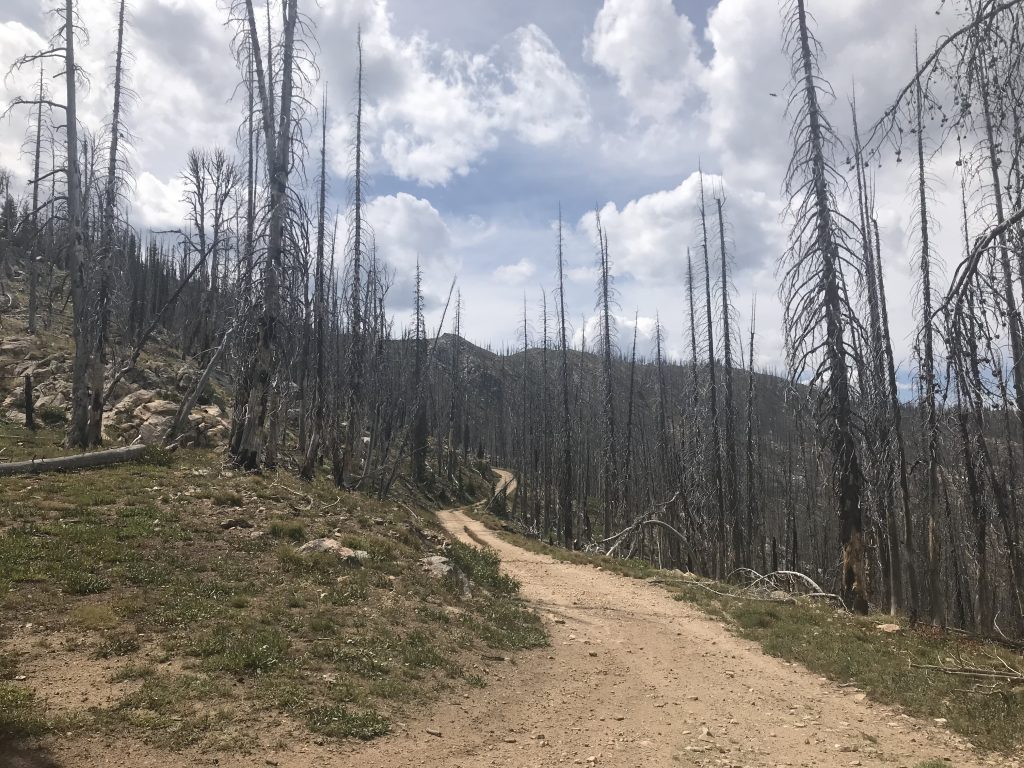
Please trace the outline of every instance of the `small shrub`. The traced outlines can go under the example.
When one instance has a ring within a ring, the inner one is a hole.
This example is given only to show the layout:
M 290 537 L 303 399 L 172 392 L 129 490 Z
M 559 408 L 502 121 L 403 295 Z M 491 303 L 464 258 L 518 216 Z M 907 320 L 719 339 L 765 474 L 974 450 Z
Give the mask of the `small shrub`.
M 83 596 L 101 593 L 110 588 L 110 583 L 97 574 L 78 571 L 72 571 L 63 575 L 60 581 L 62 588 L 67 594 Z
M 403 662 L 414 668 L 434 668 L 442 666 L 446 661 L 444 654 L 437 648 L 431 644 L 430 638 L 424 633 L 420 631 L 413 631 L 403 640 L 400 651 Z
M 96 658 L 107 659 L 113 657 L 121 657 L 129 655 L 138 651 L 140 647 L 138 640 L 135 636 L 129 635 L 118 635 L 103 640 L 97 647 L 94 653 Z
M 35 415 L 42 423 L 49 427 L 57 427 L 66 423 L 68 417 L 64 409 L 50 405 L 45 405 L 35 409 Z
M 290 645 L 288 639 L 275 629 L 257 626 L 245 627 L 222 625 L 193 639 L 188 649 L 192 655 L 207 659 L 207 666 L 212 669 L 237 673 L 262 674 L 270 671 L 285 661 Z
M 355 713 L 342 705 L 322 705 L 310 708 L 305 718 L 307 726 L 313 731 L 334 738 L 355 738 L 363 740 L 370 740 L 387 734 L 389 730 L 389 721 L 373 709 Z
M 214 506 L 225 507 L 242 507 L 244 502 L 242 497 L 238 492 L 231 490 L 221 490 L 219 491 L 214 491 L 211 496 L 211 501 Z
M 508 598 L 491 599 L 481 611 L 484 620 L 477 628 L 478 633 L 488 645 L 496 649 L 507 650 L 527 649 L 548 646 L 548 638 L 540 618 L 534 613 Z
M 493 549 L 481 547 L 477 548 L 455 540 L 452 545 L 448 555 L 457 568 L 469 577 L 471 581 L 499 595 L 508 596 L 518 592 L 520 583 L 500 571 L 500 559 Z
M 295 542 L 300 542 L 304 540 L 305 536 L 305 532 L 303 527 L 299 522 L 284 520 L 274 520 L 269 525 L 267 531 L 269 535 L 276 538 L 289 540 Z

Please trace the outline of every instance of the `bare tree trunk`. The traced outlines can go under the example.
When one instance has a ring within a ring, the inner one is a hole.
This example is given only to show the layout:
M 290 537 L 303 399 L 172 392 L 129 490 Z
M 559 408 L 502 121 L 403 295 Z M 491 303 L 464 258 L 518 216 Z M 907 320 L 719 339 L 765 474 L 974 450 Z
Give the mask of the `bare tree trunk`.
M 76 99 L 75 22 L 73 0 L 65 0 L 64 26 L 65 52 L 67 162 L 67 193 L 68 231 L 67 264 L 69 273 L 72 308 L 72 333 L 75 347 L 72 370 L 71 415 L 67 436 L 68 447 L 84 448 L 89 446 L 89 418 L 90 398 L 88 373 L 92 363 L 92 348 L 90 344 L 90 321 L 88 304 L 85 250 L 83 235 L 82 188 L 78 148 L 77 103 Z
M 921 349 L 919 360 L 924 402 L 927 473 L 927 485 L 925 510 L 928 536 L 928 571 L 930 612 L 933 624 L 944 627 L 946 623 L 945 600 L 941 577 L 941 545 L 938 515 L 939 493 L 938 453 L 939 447 L 932 309 L 931 274 L 931 259 L 927 205 L 927 194 L 923 131 L 923 90 L 919 77 L 916 86 L 916 130 L 918 207 L 920 235 L 921 307 Z
M 745 556 L 744 531 L 740 516 L 738 494 L 738 465 L 736 447 L 735 411 L 733 384 L 733 367 L 732 354 L 730 288 L 722 198 L 717 198 L 716 202 L 720 241 L 722 322 L 724 401 L 723 405 L 724 429 L 723 439 L 726 459 L 723 479 L 727 512 L 727 516 L 732 526 L 733 567 L 738 568 L 751 565 Z
M 560 493 L 561 528 L 563 545 L 568 549 L 574 549 L 573 523 L 574 519 L 572 489 L 574 478 L 572 456 L 572 423 L 570 403 L 570 387 L 565 302 L 563 244 L 561 208 L 559 210 L 558 239 L 559 321 L 560 325 L 562 418 L 562 459 Z
M 721 438 L 718 409 L 716 368 L 709 246 L 703 184 L 703 176 L 701 171 L 700 180 L 700 219 L 705 291 L 706 330 L 709 384 L 708 399 L 709 410 L 708 415 L 709 438 L 711 442 L 713 481 L 716 506 L 715 577 L 719 579 L 724 578 L 727 558 L 726 527 L 726 515 Z
M 41 63 L 39 81 L 33 168 L 31 221 L 33 241 L 29 257 L 29 292 L 27 332 L 35 336 L 37 332 L 39 264 L 43 239 L 38 224 L 39 202 L 39 187 L 41 164 L 42 112 L 44 96 L 43 68 Z

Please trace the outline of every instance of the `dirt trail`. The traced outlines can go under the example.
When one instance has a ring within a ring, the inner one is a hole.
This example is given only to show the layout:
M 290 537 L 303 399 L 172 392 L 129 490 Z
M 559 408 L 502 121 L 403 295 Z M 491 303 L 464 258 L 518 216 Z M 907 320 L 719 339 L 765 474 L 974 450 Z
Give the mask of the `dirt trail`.
M 393 735 L 364 745 L 322 746 L 295 744 L 265 756 L 268 764 L 288 768 L 393 768 L 400 765 L 458 768 L 586 765 L 645 768 L 668 766 L 792 767 L 876 766 L 912 768 L 924 760 L 947 758 L 955 768 L 989 765 L 1020 766 L 1018 761 L 980 755 L 934 724 L 917 721 L 763 653 L 754 644 L 731 636 L 722 626 L 653 585 L 589 567 L 568 564 L 512 546 L 459 510 L 438 515 L 451 534 L 472 544 L 466 530 L 498 551 L 508 572 L 522 583 L 522 593 L 546 619 L 551 635 L 551 648 L 516 654 L 512 661 L 481 661 L 488 686 L 457 694 L 424 710 L 415 720 L 397 724 Z M 174 763 L 137 753 L 127 760 L 114 749 L 98 765 L 166 766 Z M 263 766 L 263 758 L 220 758 L 219 766 Z
M 493 664 L 487 688 L 437 707 L 430 716 L 383 741 L 357 750 L 336 764 L 372 768 L 402 765 L 447 766 L 464 768 L 592 764 L 621 767 L 688 766 L 915 766 L 926 759 L 949 758 L 952 766 L 1011 765 L 1004 757 L 985 758 L 969 750 L 958 737 L 904 716 L 777 659 L 765 656 L 754 644 L 734 637 L 715 622 L 654 586 L 611 573 L 565 563 L 515 547 L 458 510 L 439 514 L 450 533 L 472 544 L 467 529 L 499 552 L 506 570 L 522 582 L 522 593 L 549 621 L 551 648 L 518 656 L 513 663 Z

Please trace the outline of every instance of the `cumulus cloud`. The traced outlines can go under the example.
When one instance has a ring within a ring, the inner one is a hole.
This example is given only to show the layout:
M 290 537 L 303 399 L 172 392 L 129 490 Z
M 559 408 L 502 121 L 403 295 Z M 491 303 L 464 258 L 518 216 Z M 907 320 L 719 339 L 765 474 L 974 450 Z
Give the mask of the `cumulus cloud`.
M 528 280 L 536 273 L 536 267 L 533 262 L 524 257 L 514 264 L 508 264 L 502 265 L 494 270 L 494 277 L 503 283 L 517 285 L 525 283 Z
M 373 232 L 378 254 L 392 274 L 393 282 L 388 296 L 390 308 L 397 312 L 406 313 L 413 307 L 415 269 L 418 262 L 422 271 L 424 300 L 428 311 L 436 310 L 445 300 L 452 276 L 458 271 L 459 262 L 452 252 L 452 239 L 448 225 L 429 201 L 403 192 L 395 195 L 375 197 L 367 206 L 366 216 Z
M 613 271 L 617 275 L 627 275 L 646 284 L 669 280 L 682 282 L 685 278 L 687 248 L 698 243 L 697 216 L 700 203 L 700 176 L 694 172 L 674 189 L 655 192 L 628 202 L 620 209 L 615 203 L 607 203 L 599 212 L 608 237 Z M 713 243 L 717 243 L 716 196 L 724 199 L 727 241 L 735 268 L 741 271 L 760 265 L 768 251 L 780 245 L 778 228 L 772 222 L 777 213 L 770 198 L 746 189 L 734 189 L 719 176 L 705 174 L 704 183 L 709 232 Z M 577 226 L 596 242 L 594 212 L 581 217 Z
M 637 335 L 638 355 L 644 355 L 655 341 L 657 318 L 638 315 L 628 316 L 612 312 L 609 316 L 613 339 L 617 348 L 626 354 L 630 353 L 634 331 Z M 578 346 L 583 343 L 585 337 L 588 349 L 594 349 L 603 332 L 602 315 L 597 312 L 584 319 L 583 324 L 573 332 L 572 343 Z
M 689 97 L 699 92 L 699 78 L 703 68 L 699 60 L 694 25 L 686 15 L 676 13 L 671 0 L 605 0 L 595 19 L 593 29 L 586 42 L 586 52 L 589 59 L 616 80 L 618 90 L 638 115 L 663 120 L 676 113 Z
M 507 136 L 532 145 L 548 144 L 585 131 L 591 117 L 582 80 L 568 68 L 557 48 L 539 26 L 531 24 L 516 29 L 485 51 L 464 50 L 435 43 L 423 32 L 405 38 L 394 32 L 386 0 L 364 0 L 344 8 L 326 7 L 333 37 L 354 39 L 357 25 L 363 28 L 367 135 L 371 152 L 397 177 L 427 186 L 445 185 L 454 177 L 466 175 Z M 347 45 L 323 50 L 331 71 L 341 75 L 339 82 L 348 89 L 355 60 Z M 343 141 L 351 136 L 348 128 L 334 126 L 332 142 L 341 172 L 347 155 Z M 339 113 L 341 123 L 351 122 L 347 114 Z

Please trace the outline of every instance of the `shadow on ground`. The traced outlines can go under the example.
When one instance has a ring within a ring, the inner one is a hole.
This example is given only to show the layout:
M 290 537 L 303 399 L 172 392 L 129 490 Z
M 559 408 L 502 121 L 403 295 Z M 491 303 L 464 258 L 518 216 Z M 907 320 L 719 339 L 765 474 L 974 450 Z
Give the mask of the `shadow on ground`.
M 34 744 L 4 738 L 0 736 L 0 765 L 4 768 L 63 768 L 62 764 L 57 761 L 46 749 Z

